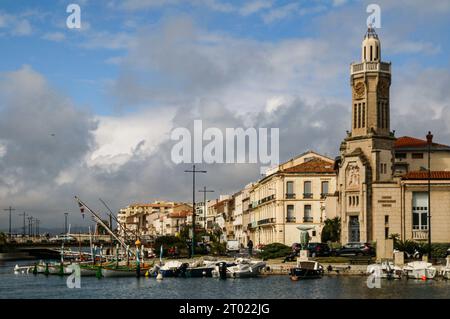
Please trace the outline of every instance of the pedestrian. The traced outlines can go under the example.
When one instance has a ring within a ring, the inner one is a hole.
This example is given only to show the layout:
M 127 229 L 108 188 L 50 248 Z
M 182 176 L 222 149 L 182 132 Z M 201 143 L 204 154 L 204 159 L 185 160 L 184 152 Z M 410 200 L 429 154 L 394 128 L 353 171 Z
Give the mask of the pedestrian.
M 252 256 L 253 244 L 253 243 L 251 239 L 247 242 L 249 243 L 247 244 L 249 256 Z

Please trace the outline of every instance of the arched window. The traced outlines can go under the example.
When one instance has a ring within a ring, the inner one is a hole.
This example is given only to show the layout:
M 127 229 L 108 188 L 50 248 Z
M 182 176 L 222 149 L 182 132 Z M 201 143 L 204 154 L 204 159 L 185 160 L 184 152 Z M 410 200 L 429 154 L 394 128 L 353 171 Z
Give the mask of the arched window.
M 357 104 L 354 104 L 354 128 L 357 128 Z
M 364 46 L 364 60 L 368 59 L 366 57 L 366 46 Z
M 371 44 L 370 49 L 370 61 L 373 61 L 373 47 Z

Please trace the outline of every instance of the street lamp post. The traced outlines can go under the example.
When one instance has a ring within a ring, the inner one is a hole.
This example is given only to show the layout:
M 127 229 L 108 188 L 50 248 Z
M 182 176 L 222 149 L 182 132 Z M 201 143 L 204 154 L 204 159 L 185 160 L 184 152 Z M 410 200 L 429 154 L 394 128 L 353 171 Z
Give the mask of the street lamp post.
M 430 263 L 431 261 L 432 256 L 431 249 L 431 148 L 432 144 L 433 136 L 430 131 L 429 131 L 426 137 L 427 141 L 428 151 L 428 259 Z
M 193 208 L 192 213 L 193 211 L 192 218 L 192 243 L 191 241 L 192 248 L 191 246 L 192 252 L 192 256 L 194 256 L 195 248 L 195 175 L 198 173 L 207 173 L 207 171 L 201 170 L 196 170 L 196 166 L 194 164 L 192 170 L 185 170 L 185 173 L 192 173 L 193 177 L 193 201 L 192 206 L 193 204 Z

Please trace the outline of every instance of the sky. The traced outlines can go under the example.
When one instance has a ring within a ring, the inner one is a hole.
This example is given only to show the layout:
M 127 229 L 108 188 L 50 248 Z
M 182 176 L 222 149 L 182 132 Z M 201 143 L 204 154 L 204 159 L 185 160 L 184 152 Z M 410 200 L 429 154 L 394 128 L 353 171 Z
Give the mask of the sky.
M 155 200 L 191 201 L 191 175 L 183 173 L 190 165 L 173 163 L 170 153 L 174 143 L 170 138 L 171 131 L 178 127 L 192 128 L 193 120 L 202 119 L 204 127 L 229 128 L 280 128 L 280 161 L 287 160 L 307 150 L 314 150 L 333 158 L 338 155 L 339 145 L 350 126 L 351 91 L 349 85 L 349 65 L 360 60 L 361 42 L 366 31 L 367 6 L 374 2 L 381 7 L 381 28 L 376 30 L 382 42 L 382 60 L 392 62 L 391 125 L 397 137 L 407 135 L 422 138 L 431 129 L 437 142 L 450 145 L 450 45 L 448 39 L 450 1 L 431 1 L 408 0 L 386 1 L 316 0 L 309 1 L 255 0 L 242 1 L 208 0 L 40 0 L 0 0 L 0 209 L 0 229 L 7 230 L 9 217 L 3 208 L 14 206 L 13 227 L 20 227 L 22 218 L 17 215 L 24 212 L 41 220 L 41 227 L 63 227 L 65 212 L 69 212 L 70 225 L 86 227 L 92 220 L 83 219 L 73 198 L 76 194 L 105 217 L 105 209 L 97 199 L 102 198 L 115 211 L 134 202 L 151 202 Z M 259 164 L 206 164 L 200 166 L 209 172 L 198 178 L 198 189 L 205 185 L 214 190 L 215 196 L 237 192 L 245 185 L 260 178 Z M 68 29 L 66 8 L 73 2 L 81 7 L 81 29 Z

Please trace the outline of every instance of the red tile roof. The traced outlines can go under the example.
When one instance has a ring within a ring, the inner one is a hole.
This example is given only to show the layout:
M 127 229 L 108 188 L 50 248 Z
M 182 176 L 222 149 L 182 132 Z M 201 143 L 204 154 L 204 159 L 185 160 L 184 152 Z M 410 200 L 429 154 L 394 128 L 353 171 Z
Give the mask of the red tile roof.
M 187 216 L 192 215 L 192 213 L 191 211 L 183 210 L 184 211 L 170 213 L 168 216 L 171 218 L 186 218 Z
M 428 171 L 410 171 L 403 176 L 403 179 L 414 180 L 427 180 L 428 178 Z M 431 179 L 436 180 L 445 180 L 450 179 L 450 171 L 432 171 L 431 174 Z
M 420 139 L 408 136 L 404 136 L 397 139 L 394 145 L 394 148 L 398 149 L 403 148 L 423 148 L 427 147 L 427 141 L 425 140 Z M 435 147 L 450 147 L 448 146 L 443 144 L 433 143 L 431 144 Z
M 323 160 L 321 159 L 316 158 L 311 160 L 292 167 L 284 169 L 283 172 L 290 173 L 335 173 L 334 167 L 333 169 L 334 164 Z

